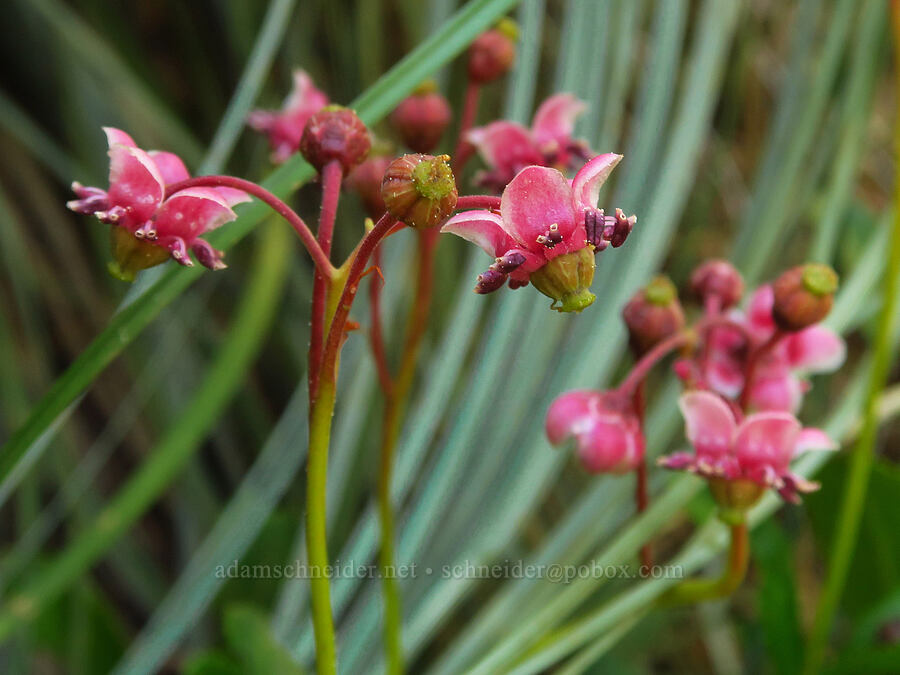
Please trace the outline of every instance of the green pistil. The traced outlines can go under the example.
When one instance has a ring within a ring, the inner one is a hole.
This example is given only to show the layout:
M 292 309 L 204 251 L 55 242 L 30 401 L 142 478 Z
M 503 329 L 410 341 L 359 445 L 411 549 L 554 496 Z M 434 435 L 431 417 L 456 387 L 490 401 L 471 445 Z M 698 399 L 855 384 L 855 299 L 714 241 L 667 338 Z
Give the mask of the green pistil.
M 668 277 L 662 276 L 658 276 L 652 280 L 645 288 L 644 293 L 646 300 L 651 304 L 664 307 L 669 305 L 677 298 L 677 291 L 674 285 Z
M 822 264 L 806 264 L 803 270 L 802 277 L 803 286 L 806 290 L 818 296 L 822 296 L 831 295 L 835 293 L 838 287 L 838 275 L 830 266 Z

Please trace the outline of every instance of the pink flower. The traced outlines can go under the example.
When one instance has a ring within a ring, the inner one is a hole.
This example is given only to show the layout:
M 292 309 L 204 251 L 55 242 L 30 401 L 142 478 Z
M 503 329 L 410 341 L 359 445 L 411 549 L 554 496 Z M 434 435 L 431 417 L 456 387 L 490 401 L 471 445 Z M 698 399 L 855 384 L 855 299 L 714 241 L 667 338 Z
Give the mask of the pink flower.
M 798 492 L 814 491 L 818 486 L 790 472 L 790 463 L 798 455 L 809 450 L 832 450 L 838 447 L 821 429 L 804 428 L 792 414 L 779 411 L 761 412 L 750 415 L 739 422 L 732 407 L 716 394 L 706 391 L 691 391 L 681 396 L 679 403 L 686 422 L 686 436 L 694 448 L 694 453 L 682 452 L 660 458 L 660 464 L 668 469 L 686 470 L 708 478 L 729 481 L 748 481 L 764 487 L 773 487 L 787 501 L 798 501 Z
M 639 421 L 628 398 L 614 392 L 603 392 L 580 390 L 568 392 L 555 399 L 548 412 L 546 420 L 546 431 L 548 438 L 553 445 L 559 445 L 570 438 L 575 437 L 579 457 L 586 470 L 595 473 L 626 473 L 636 468 L 643 459 L 645 444 Z
M 193 188 L 182 190 L 165 199 L 166 186 L 189 178 L 189 174 L 181 159 L 172 153 L 140 150 L 128 134 L 115 128 L 104 128 L 109 144 L 110 168 L 108 190 L 73 183 L 73 190 L 78 198 L 67 203 L 68 208 L 81 214 L 94 215 L 101 221 L 114 226 L 113 249 L 120 267 L 117 271 L 121 276 L 133 278 L 134 272 L 161 262 L 167 257 L 163 250 L 182 265 L 193 266 L 187 250 L 192 250 L 202 264 L 212 269 L 222 268 L 221 254 L 199 236 L 236 218 L 232 206 L 250 200 L 244 192 L 228 188 Z M 122 238 L 121 233 L 129 233 L 127 238 Z
M 799 409 L 808 386 L 805 375 L 836 370 L 845 361 L 846 349 L 843 339 L 831 330 L 821 325 L 814 325 L 805 329 L 785 335 L 761 360 L 755 369 L 748 401 L 752 410 L 777 410 L 796 413 Z M 744 386 L 744 369 L 748 351 L 764 344 L 774 333 L 776 328 L 772 313 L 773 295 L 771 286 L 766 285 L 759 288 L 751 297 L 746 314 L 735 311 L 729 316 L 743 325 L 752 337 L 753 345 L 748 345 L 744 336 L 734 329 L 718 328 L 712 331 L 708 360 L 703 377 L 710 388 L 729 398 L 738 397 Z
M 622 156 L 608 153 L 594 158 L 580 169 L 571 183 L 556 169 L 534 166 L 523 168 L 503 190 L 499 214 L 488 210 L 464 211 L 450 218 L 442 228 L 442 232 L 453 233 L 478 245 L 497 260 L 478 280 L 475 292 L 486 293 L 496 290 L 508 280 L 511 287 L 520 287 L 530 282 L 541 292 L 554 299 L 553 308 L 559 311 L 580 311 L 592 303 L 595 297 L 588 289 L 593 278 L 594 254 L 611 244 L 615 248 L 624 242 L 636 221 L 636 216 L 628 217 L 618 208 L 615 216 L 607 216 L 597 206 L 600 188 Z
M 586 142 L 572 139 L 576 118 L 586 109 L 586 104 L 570 94 L 553 95 L 543 102 L 536 112 L 530 130 L 515 122 L 499 121 L 469 131 L 467 138 L 478 150 L 491 171 L 479 174 L 477 181 L 499 192 L 524 167 L 533 165 L 554 167 L 563 170 L 574 168 L 571 163 L 586 160 L 591 154 Z
M 273 151 L 272 162 L 282 163 L 298 150 L 305 126 L 310 117 L 328 104 L 329 100 L 325 93 L 316 88 L 310 76 L 304 71 L 298 69 L 293 72 L 293 89 L 285 101 L 280 111 L 255 110 L 248 115 L 247 122 L 252 128 L 267 135 Z

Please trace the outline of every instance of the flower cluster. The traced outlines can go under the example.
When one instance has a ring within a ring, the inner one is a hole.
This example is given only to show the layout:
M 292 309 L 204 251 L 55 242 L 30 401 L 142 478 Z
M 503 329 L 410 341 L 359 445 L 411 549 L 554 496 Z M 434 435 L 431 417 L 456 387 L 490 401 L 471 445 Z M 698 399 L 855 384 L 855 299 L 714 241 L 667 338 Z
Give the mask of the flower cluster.
M 642 359 L 618 389 L 601 392 L 574 391 L 561 395 L 552 405 L 547 416 L 547 436 L 554 445 L 574 436 L 582 463 L 589 471 L 621 473 L 642 465 L 644 443 L 639 423 L 641 398 L 637 395 L 650 368 L 668 353 L 680 348 L 684 353 L 673 366 L 686 389 L 679 402 L 686 424 L 686 435 L 694 452 L 679 452 L 659 459 L 661 467 L 687 471 L 707 478 L 714 496 L 723 507 L 743 512 L 758 500 L 767 487 L 775 489 L 786 501 L 798 501 L 799 494 L 818 487 L 791 471 L 790 464 L 801 453 L 812 450 L 832 450 L 838 446 L 821 429 L 805 428 L 796 417 L 809 386 L 806 375 L 837 369 L 846 357 L 843 339 L 819 323 L 828 314 L 837 285 L 836 275 L 824 265 L 805 265 L 787 271 L 773 283 L 755 290 L 744 311 L 735 308 L 743 293 L 743 282 L 738 272 L 726 261 L 710 261 L 697 269 L 691 278 L 692 289 L 702 302 L 704 310 L 691 327 L 685 328 L 684 314 L 672 283 L 661 277 L 637 293 L 622 311 L 634 354 Z

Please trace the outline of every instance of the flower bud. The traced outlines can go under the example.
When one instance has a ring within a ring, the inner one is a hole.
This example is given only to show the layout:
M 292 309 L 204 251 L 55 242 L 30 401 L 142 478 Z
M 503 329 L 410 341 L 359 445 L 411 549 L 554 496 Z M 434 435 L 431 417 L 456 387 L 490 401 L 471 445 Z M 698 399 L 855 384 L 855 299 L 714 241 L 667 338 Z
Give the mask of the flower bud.
M 110 229 L 110 248 L 114 260 L 108 263 L 108 269 L 111 275 L 120 280 L 130 282 L 135 280 L 137 272 L 161 264 L 171 258 L 168 250 L 152 242 L 136 238 L 130 231 L 125 228 L 114 225 Z
M 371 147 L 371 139 L 367 128 L 353 110 L 338 105 L 331 105 L 323 108 L 309 119 L 304 129 L 300 142 L 300 151 L 307 161 L 320 171 L 331 161 L 339 161 L 345 174 L 365 159 Z
M 388 167 L 384 175 L 382 185 L 382 196 L 388 211 L 397 219 L 414 228 L 428 228 L 438 225 L 451 215 L 456 206 L 458 194 L 455 178 L 449 164 L 450 157 L 446 155 L 434 156 L 423 154 L 407 154 L 393 161 Z
M 832 268 L 823 264 L 807 264 L 795 267 L 783 273 L 773 284 L 774 303 L 773 308 L 773 316 L 777 325 L 783 330 L 794 332 L 799 331 L 823 320 L 832 308 L 834 295 L 838 286 L 838 276 Z
M 704 303 L 711 299 L 717 299 L 721 310 L 727 309 L 737 304 L 740 300 L 744 291 L 743 279 L 738 271 L 730 262 L 723 260 L 709 260 L 696 268 L 691 276 L 690 283 L 691 289 Z
M 416 153 L 430 153 L 436 148 L 451 119 L 451 109 L 446 99 L 437 91 L 434 81 L 426 81 L 413 94 L 402 101 L 391 114 L 390 121 L 396 129 L 405 145 Z
M 511 68 L 515 60 L 518 29 L 514 21 L 507 19 L 503 19 L 494 28 L 483 33 L 474 40 L 469 49 L 468 73 L 471 80 L 479 84 L 487 84 L 505 75 Z
M 682 329 L 684 325 L 684 316 L 675 287 L 666 276 L 655 277 L 644 289 L 637 292 L 623 309 L 622 315 L 629 332 L 629 341 L 631 348 L 636 355 L 643 355 L 659 342 Z
M 595 263 L 593 251 L 590 247 L 586 246 L 575 251 L 555 257 L 540 268 L 530 274 L 529 280 L 537 290 L 554 300 L 550 308 L 560 312 L 574 312 L 579 313 L 593 303 L 596 297 L 590 290 L 594 275 Z
M 345 184 L 348 189 L 358 194 L 368 215 L 375 221 L 387 211 L 382 197 L 381 188 L 384 175 L 393 158 L 387 155 L 371 156 L 352 170 L 345 180 Z

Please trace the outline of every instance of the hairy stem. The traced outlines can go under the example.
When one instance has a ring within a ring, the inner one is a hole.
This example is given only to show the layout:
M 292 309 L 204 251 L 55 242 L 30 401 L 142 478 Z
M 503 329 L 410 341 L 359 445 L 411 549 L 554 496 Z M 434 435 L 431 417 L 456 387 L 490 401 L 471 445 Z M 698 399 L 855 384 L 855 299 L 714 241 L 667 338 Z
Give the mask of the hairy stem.
M 646 456 L 644 456 L 635 471 L 636 477 L 635 498 L 637 511 L 639 514 L 645 511 L 649 502 L 648 494 L 647 467 Z M 640 382 L 634 391 L 633 401 L 634 409 L 639 421 L 642 432 L 644 427 L 645 409 L 644 382 Z M 642 546 L 640 553 L 641 564 L 649 570 L 653 563 L 652 545 L 649 541 Z
M 381 315 L 381 292 L 384 281 L 377 275 L 373 275 L 369 288 L 371 324 L 370 333 L 370 342 L 380 386 L 384 395 L 389 397 L 392 387 L 392 379 L 386 353 L 383 334 Z M 373 254 L 373 264 L 380 269 L 381 263 L 381 247 L 377 247 Z

